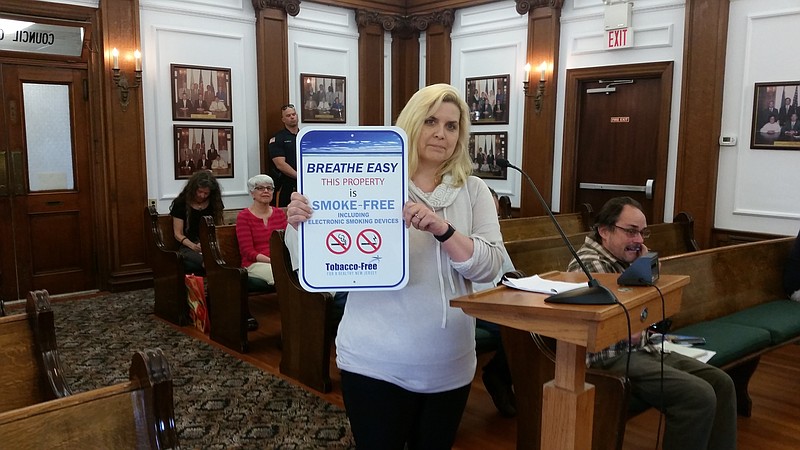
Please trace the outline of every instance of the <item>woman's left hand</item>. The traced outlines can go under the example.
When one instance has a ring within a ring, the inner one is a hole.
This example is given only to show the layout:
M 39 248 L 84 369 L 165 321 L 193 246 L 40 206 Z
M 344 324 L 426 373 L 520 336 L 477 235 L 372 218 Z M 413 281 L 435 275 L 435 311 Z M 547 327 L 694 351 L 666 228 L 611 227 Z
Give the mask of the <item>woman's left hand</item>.
M 441 218 L 433 211 L 421 203 L 417 203 L 409 200 L 404 206 L 403 211 L 403 217 L 407 228 L 412 226 L 417 229 L 429 232 L 436 236 L 440 236 L 447 232 L 449 226 L 447 222 Z

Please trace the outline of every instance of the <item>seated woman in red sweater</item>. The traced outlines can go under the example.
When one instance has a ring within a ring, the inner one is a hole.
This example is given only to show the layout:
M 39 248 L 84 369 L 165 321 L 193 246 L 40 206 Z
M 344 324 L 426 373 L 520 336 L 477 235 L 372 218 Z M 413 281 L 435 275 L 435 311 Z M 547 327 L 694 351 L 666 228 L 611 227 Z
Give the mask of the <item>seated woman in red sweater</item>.
M 253 199 L 252 205 L 239 212 L 236 223 L 236 231 L 239 248 L 242 259 L 242 267 L 246 269 L 250 276 L 262 279 L 272 286 L 274 282 L 270 257 L 270 236 L 274 230 L 284 230 L 287 225 L 287 216 L 282 209 L 270 206 L 274 192 L 274 181 L 269 175 L 260 174 L 249 179 L 247 183 L 248 189 Z

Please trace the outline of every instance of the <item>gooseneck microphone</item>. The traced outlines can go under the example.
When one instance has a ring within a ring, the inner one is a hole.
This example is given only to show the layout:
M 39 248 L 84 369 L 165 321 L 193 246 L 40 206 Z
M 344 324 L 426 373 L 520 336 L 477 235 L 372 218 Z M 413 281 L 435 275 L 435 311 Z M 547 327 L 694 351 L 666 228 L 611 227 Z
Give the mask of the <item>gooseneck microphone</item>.
M 591 274 L 585 265 L 578 256 L 576 251 L 570 242 L 534 183 L 527 173 L 510 163 L 505 159 L 496 159 L 496 164 L 502 168 L 510 168 L 515 170 L 522 174 L 533 190 L 572 255 L 588 278 L 588 286 L 556 294 L 545 298 L 545 302 L 567 304 L 604 305 L 619 303 L 614 294 L 608 289 L 600 284 Z

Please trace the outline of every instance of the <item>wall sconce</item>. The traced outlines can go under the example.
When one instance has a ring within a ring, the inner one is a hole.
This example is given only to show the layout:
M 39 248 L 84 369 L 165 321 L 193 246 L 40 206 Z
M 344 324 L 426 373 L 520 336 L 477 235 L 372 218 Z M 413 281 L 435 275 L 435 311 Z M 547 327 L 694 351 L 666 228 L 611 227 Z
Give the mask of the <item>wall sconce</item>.
M 526 96 L 534 98 L 535 113 L 540 113 L 542 107 L 544 92 L 545 94 L 546 73 L 548 65 L 544 60 L 536 69 L 540 72 L 540 76 L 537 89 L 535 93 L 529 93 L 529 88 L 530 72 L 531 68 L 530 64 L 525 64 L 525 74 L 523 84 L 523 91 Z
M 113 48 L 111 53 L 112 57 L 113 80 L 119 91 L 120 103 L 123 111 L 126 111 L 129 104 L 129 93 L 130 89 L 134 89 L 141 86 L 142 75 L 141 54 L 139 50 L 134 51 L 135 68 L 134 73 L 134 84 L 130 83 L 126 75 L 120 71 L 119 62 L 119 52 L 117 48 Z

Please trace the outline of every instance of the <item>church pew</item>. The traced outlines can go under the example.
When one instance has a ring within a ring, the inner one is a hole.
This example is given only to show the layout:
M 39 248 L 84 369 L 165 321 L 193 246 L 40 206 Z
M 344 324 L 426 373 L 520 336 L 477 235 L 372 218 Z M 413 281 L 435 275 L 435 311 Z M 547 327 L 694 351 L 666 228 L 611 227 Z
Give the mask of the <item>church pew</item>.
M 718 352 L 708 363 L 727 371 L 736 385 L 738 414 L 749 417 L 752 403 L 747 392 L 747 385 L 757 366 L 760 355 L 780 346 L 800 341 L 800 305 L 787 299 L 782 291 L 781 276 L 794 240 L 790 237 L 697 251 L 660 258 L 662 274 L 682 274 L 691 276 L 691 281 L 683 290 L 681 311 L 671 318 L 673 333 L 706 337 L 706 348 Z M 530 333 L 503 327 L 501 331 L 508 356 L 517 395 L 518 420 L 530 426 L 518 429 L 518 449 L 538 449 L 541 426 L 541 407 L 542 385 L 553 377 L 552 348 L 538 344 Z M 644 409 L 645 405 L 631 401 L 628 382 L 622 377 L 598 370 L 587 369 L 587 382 L 596 385 L 593 439 L 593 449 L 620 449 L 623 442 L 626 418 Z
M 154 290 L 154 312 L 156 316 L 180 326 L 188 324 L 189 316 L 185 283 L 185 274 L 182 255 L 178 253 L 179 243 L 174 239 L 172 218 L 169 214 L 159 215 L 155 205 L 145 207 L 146 222 L 150 229 L 148 234 L 152 249 L 150 257 L 153 272 Z
M 0 450 L 101 448 L 112 449 L 179 449 L 178 439 L 174 421 L 172 375 L 161 349 L 140 351 L 133 355 L 130 370 L 130 381 L 0 413 Z
M 572 255 L 560 236 L 544 237 L 505 242 L 505 247 L 516 269 L 527 275 L 533 275 L 553 271 L 564 271 L 572 259 Z M 650 225 L 651 235 L 645 242 L 649 249 L 658 252 L 660 257 L 700 250 L 694 238 L 692 217 L 687 213 L 682 212 L 676 215 L 673 222 Z M 582 246 L 586 237 L 590 232 L 567 235 L 567 237 L 576 250 Z
M 306 291 L 301 287 L 296 273 L 292 268 L 290 255 L 285 243 L 283 230 L 278 230 L 272 234 L 270 243 L 271 247 L 271 259 L 280 308 L 282 353 L 280 364 L 281 373 L 323 393 L 331 391 L 331 381 L 329 373 L 330 355 L 334 325 L 330 319 L 332 313 L 333 297 L 329 292 L 314 293 Z
M 501 219 L 499 222 L 504 242 L 514 241 L 549 236 L 560 235 L 549 216 L 541 216 Z M 593 212 L 590 204 L 584 204 L 582 212 L 558 214 L 554 216 L 566 235 L 589 231 L 593 223 Z
M 276 293 L 275 288 L 262 280 L 249 277 L 246 269 L 241 267 L 241 258 L 236 234 L 235 225 L 224 225 L 216 226 L 209 215 L 201 219 L 200 232 L 200 240 L 207 281 L 208 313 L 210 329 L 209 338 L 229 348 L 244 353 L 249 351 L 247 320 L 250 316 L 248 300 L 250 294 L 262 295 Z
M 189 313 L 187 301 L 187 293 L 184 279 L 186 275 L 183 264 L 183 257 L 178 252 L 179 244 L 174 238 L 172 215 L 166 214 L 159 214 L 155 205 L 145 207 L 146 222 L 149 226 L 150 255 L 153 273 L 154 289 L 154 315 L 180 326 L 187 325 L 189 321 Z M 223 223 L 234 224 L 238 213 L 240 209 L 223 210 Z
M 56 342 L 53 313 L 49 301 L 49 294 L 43 290 L 28 293 L 25 313 L 0 318 L 0 395 L 0 412 L 11 410 L 70 395 L 71 390 L 65 378 Z

